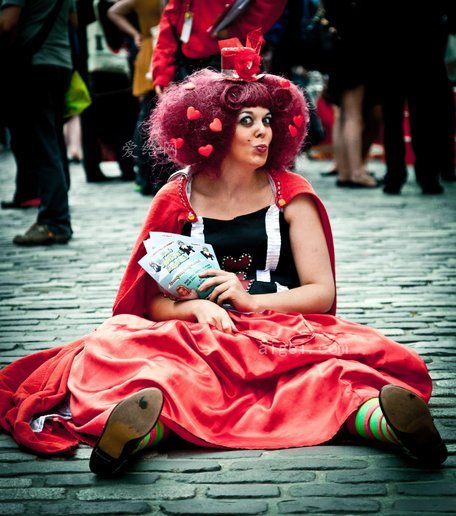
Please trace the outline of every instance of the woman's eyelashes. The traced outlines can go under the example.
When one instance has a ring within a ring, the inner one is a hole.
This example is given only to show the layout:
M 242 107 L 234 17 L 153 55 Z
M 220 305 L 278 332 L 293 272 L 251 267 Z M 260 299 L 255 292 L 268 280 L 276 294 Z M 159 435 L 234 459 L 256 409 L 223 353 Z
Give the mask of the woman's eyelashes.
M 248 127 L 252 126 L 254 122 L 254 118 L 250 115 L 244 115 L 240 117 L 239 122 L 242 126 Z M 271 125 L 272 121 L 272 116 L 270 115 L 266 115 L 262 120 L 263 125 L 268 127 Z

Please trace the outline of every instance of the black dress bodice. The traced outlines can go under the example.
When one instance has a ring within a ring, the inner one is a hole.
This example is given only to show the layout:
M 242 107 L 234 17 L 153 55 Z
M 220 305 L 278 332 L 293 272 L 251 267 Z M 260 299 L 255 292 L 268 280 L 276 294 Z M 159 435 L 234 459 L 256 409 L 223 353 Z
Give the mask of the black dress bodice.
M 289 226 L 285 219 L 282 211 L 273 204 L 252 213 L 239 216 L 229 220 L 221 220 L 204 217 L 199 218 L 198 227 L 187 222 L 182 233 L 193 237 L 197 233 L 213 246 L 221 269 L 236 273 L 250 293 L 267 293 L 299 286 L 299 280 L 292 254 L 289 233 Z

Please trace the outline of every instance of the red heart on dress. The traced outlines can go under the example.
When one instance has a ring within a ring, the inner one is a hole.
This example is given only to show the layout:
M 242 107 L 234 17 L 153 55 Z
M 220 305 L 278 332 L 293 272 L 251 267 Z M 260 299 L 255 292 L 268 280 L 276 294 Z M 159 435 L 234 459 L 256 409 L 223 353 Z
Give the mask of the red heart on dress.
M 303 116 L 301 115 L 297 115 L 293 117 L 293 121 L 296 126 L 300 128 L 303 123 Z
M 290 124 L 288 127 L 290 133 L 292 137 L 293 137 L 297 136 L 298 131 L 296 127 Z
M 215 132 L 219 132 L 222 131 L 222 124 L 219 118 L 214 118 L 214 120 L 210 123 L 209 127 L 211 131 Z
M 236 273 L 248 269 L 252 263 L 252 257 L 248 254 L 242 254 L 239 258 L 235 258 L 231 256 L 226 256 L 222 258 L 221 265 L 222 269 L 229 272 L 234 272 Z
M 291 85 L 290 81 L 286 79 L 281 79 L 279 82 L 280 86 L 284 88 L 289 88 Z
M 187 110 L 187 116 L 188 120 L 196 120 L 200 118 L 201 116 L 201 112 L 196 109 L 192 106 L 189 106 Z
M 171 138 L 170 141 L 170 143 L 176 147 L 176 149 L 180 149 L 183 145 L 184 143 L 184 139 L 182 138 Z
M 206 157 L 208 157 L 213 151 L 213 146 L 210 144 L 205 145 L 207 146 L 202 146 L 198 148 L 198 153 L 203 156 Z

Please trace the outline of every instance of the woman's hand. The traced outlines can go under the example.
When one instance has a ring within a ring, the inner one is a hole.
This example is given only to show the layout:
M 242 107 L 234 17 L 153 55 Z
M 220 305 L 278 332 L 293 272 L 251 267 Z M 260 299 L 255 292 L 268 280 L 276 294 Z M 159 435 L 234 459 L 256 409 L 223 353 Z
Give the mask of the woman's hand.
M 142 38 L 143 40 L 142 33 L 141 35 L 138 31 L 134 36 L 134 42 L 137 49 L 140 49 L 142 45 Z
M 203 291 L 213 286 L 216 286 L 207 299 L 221 305 L 225 303 L 229 303 L 237 310 L 244 312 L 255 312 L 256 308 L 253 296 L 246 292 L 239 279 L 235 274 L 221 270 L 208 270 L 199 275 L 202 277 L 209 277 L 200 287 L 199 290 Z
M 191 304 L 193 313 L 199 323 L 207 323 L 222 331 L 232 334 L 235 328 L 235 326 L 225 309 L 210 301 L 198 299 L 200 300 L 196 300 L 182 301 L 182 303 Z
M 159 293 L 151 297 L 148 308 L 148 314 L 151 320 L 158 321 L 174 320 L 172 319 L 203 323 L 207 323 L 220 330 L 232 334 L 236 327 L 225 309 L 210 301 L 203 299 L 199 299 L 176 301 Z

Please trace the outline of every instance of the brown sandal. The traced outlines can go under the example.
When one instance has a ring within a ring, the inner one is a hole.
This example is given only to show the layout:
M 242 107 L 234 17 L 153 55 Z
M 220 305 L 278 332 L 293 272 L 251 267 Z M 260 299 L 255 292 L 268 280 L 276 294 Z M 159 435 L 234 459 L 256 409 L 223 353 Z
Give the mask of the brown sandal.
M 385 386 L 380 390 L 379 399 L 381 409 L 386 420 L 404 447 L 410 451 L 415 457 L 430 466 L 440 466 L 446 459 L 448 455 L 447 449 L 438 431 L 435 426 L 427 404 L 418 396 L 409 390 L 391 384 Z

